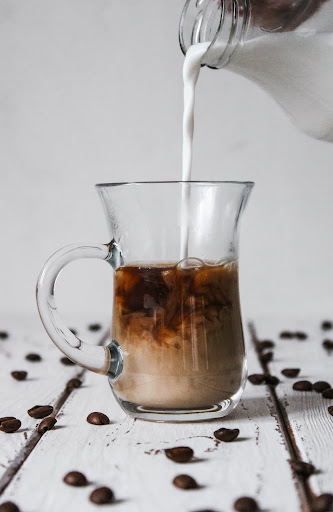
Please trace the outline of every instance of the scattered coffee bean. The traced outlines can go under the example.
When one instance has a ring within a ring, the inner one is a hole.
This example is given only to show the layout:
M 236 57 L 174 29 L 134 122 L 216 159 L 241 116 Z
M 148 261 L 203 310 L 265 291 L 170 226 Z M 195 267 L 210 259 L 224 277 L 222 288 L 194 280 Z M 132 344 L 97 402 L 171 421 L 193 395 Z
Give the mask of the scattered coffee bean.
M 294 333 L 294 337 L 299 340 L 306 340 L 308 337 L 309 336 L 305 333 L 300 331 L 298 331 Z
M 328 409 L 329 414 L 333 416 L 333 406 L 329 406 Z
M 44 418 L 40 423 L 38 427 L 38 432 L 39 434 L 43 434 L 47 431 L 52 429 L 57 422 L 57 420 L 53 417 L 49 416 L 49 417 Z
M 42 360 L 41 356 L 39 354 L 35 353 L 30 353 L 26 355 L 25 359 L 32 362 L 38 362 Z
M 325 389 L 322 393 L 323 398 L 332 399 L 333 399 L 333 389 L 331 388 L 327 389 Z
M 300 373 L 300 369 L 296 368 L 289 368 L 281 371 L 281 373 L 285 376 L 289 378 L 296 378 L 299 374 Z
M 73 328 L 70 328 L 70 330 L 72 333 L 73 334 L 76 336 L 77 334 L 77 330 Z
M 331 385 L 328 383 L 324 381 L 319 381 L 313 384 L 313 388 L 316 392 L 321 393 L 325 390 L 331 388 Z
M 6 433 L 13 433 L 17 431 L 21 426 L 21 421 L 17 419 L 14 417 L 2 417 L 4 418 L 0 418 L 0 430 Z
M 254 385 L 260 385 L 265 383 L 265 378 L 267 377 L 263 374 L 253 374 L 248 376 L 248 380 Z
M 221 428 L 214 432 L 214 436 L 220 441 L 227 442 L 231 442 L 235 440 L 238 437 L 239 433 L 239 429 L 233 429 Z
M 63 480 L 66 484 L 71 486 L 80 487 L 88 485 L 87 479 L 83 473 L 76 471 L 72 471 L 68 473 L 67 473 L 63 479 Z
M 66 387 L 67 391 L 71 391 L 77 388 L 81 387 L 82 383 L 82 381 L 78 378 L 74 378 L 72 379 L 71 379 L 67 382 Z
M 295 383 L 294 382 L 293 388 L 294 390 L 299 391 L 312 391 L 312 386 L 311 382 L 304 380 L 303 381 L 299 381 Z
M 88 423 L 96 425 L 105 425 L 110 424 L 110 421 L 108 417 L 104 414 L 100 412 L 93 412 L 88 415 L 87 420 Z
M 249 497 L 244 497 L 237 499 L 234 504 L 234 509 L 238 512 L 257 512 L 258 510 L 258 506 L 255 500 Z
M 280 381 L 276 376 L 266 375 L 265 377 L 265 381 L 267 385 L 272 386 L 277 386 L 280 382 Z
M 191 476 L 187 475 L 177 475 L 173 480 L 173 484 L 177 487 L 181 489 L 194 489 L 198 487 L 197 483 Z
M 280 338 L 283 339 L 292 339 L 294 337 L 294 333 L 290 331 L 284 331 L 280 333 Z
M 114 494 L 110 488 L 106 487 L 102 487 L 95 489 L 90 495 L 90 501 L 95 504 L 99 505 L 111 503 L 114 499 Z
M 68 366 L 72 366 L 76 364 L 68 358 L 66 357 L 62 357 L 60 360 L 63 365 Z
M 276 345 L 275 344 L 273 341 L 269 340 L 264 340 L 262 341 L 258 341 L 256 345 L 258 351 L 261 351 L 272 348 Z
M 333 323 L 330 321 L 323 321 L 321 325 L 322 330 L 331 330 L 333 327 Z
M 8 339 L 9 335 L 8 332 L 4 331 L 0 331 L 0 339 L 3 340 Z
M 27 372 L 25 371 L 14 371 L 10 373 L 15 380 L 21 381 L 25 380 L 27 376 Z
M 271 351 L 264 353 L 259 356 L 260 361 L 264 364 L 266 364 L 272 361 L 273 359 L 273 352 Z
M 20 512 L 20 510 L 17 506 L 17 505 L 12 502 L 8 501 L 3 503 L 0 505 L 0 512 Z
M 294 472 L 306 478 L 313 474 L 315 472 L 315 468 L 312 464 L 303 462 L 303 461 L 294 460 L 290 460 L 289 462 L 291 467 Z
M 93 323 L 88 326 L 88 329 L 93 332 L 96 332 L 102 329 L 102 328 L 101 324 L 97 323 Z
M 330 511 L 333 504 L 333 495 L 328 493 L 325 493 L 313 499 L 312 504 L 312 512 L 328 512 Z
M 53 407 L 48 405 L 42 406 L 44 405 L 36 405 L 27 411 L 29 415 L 30 416 L 36 419 L 40 419 L 50 415 L 53 411 Z
M 325 349 L 329 352 L 331 352 L 333 349 L 333 341 L 329 339 L 325 339 L 322 344 Z
M 168 458 L 173 461 L 179 463 L 186 463 L 190 461 L 193 457 L 194 453 L 192 449 L 188 447 L 174 447 L 176 448 L 172 448 L 166 449 L 164 450 L 167 457 Z

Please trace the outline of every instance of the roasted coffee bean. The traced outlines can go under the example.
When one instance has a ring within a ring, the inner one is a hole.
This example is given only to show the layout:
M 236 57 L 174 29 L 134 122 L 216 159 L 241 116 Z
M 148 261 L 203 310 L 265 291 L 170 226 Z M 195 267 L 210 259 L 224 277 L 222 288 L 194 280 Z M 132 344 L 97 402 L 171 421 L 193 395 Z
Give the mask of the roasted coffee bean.
M 20 512 L 20 510 L 17 506 L 17 505 L 12 502 L 8 501 L 3 503 L 0 505 L 0 512 Z
M 329 389 L 325 389 L 322 393 L 323 398 L 332 399 L 333 399 L 333 389 L 331 388 L 327 388 Z
M 49 416 L 49 417 L 44 418 L 41 422 L 38 427 L 38 432 L 39 434 L 43 434 L 47 431 L 52 429 L 57 422 L 57 420 L 53 417 Z
M 290 460 L 289 462 L 291 467 L 294 472 L 306 478 L 310 476 L 315 472 L 315 468 L 312 464 L 303 462 L 303 461 L 294 460 Z
M 0 419 L 0 430 L 6 433 L 13 433 L 17 431 L 21 426 L 21 421 L 13 417 L 5 417 Z
M 101 324 L 97 323 L 93 323 L 88 326 L 88 329 L 93 332 L 96 332 L 102 329 L 102 328 Z
M 111 503 L 114 499 L 114 494 L 110 488 L 106 487 L 102 487 L 95 489 L 90 495 L 90 501 L 95 504 L 100 505 Z
M 319 381 L 313 384 L 313 388 L 316 392 L 321 393 L 325 390 L 331 388 L 331 385 L 328 383 L 324 381 Z
M 88 415 L 87 420 L 88 423 L 96 425 L 105 425 L 110 423 L 109 417 L 100 412 L 93 412 Z
M 194 489 L 198 487 L 197 483 L 191 476 L 187 475 L 177 475 L 173 480 L 173 484 L 177 487 L 181 489 Z
M 264 340 L 262 341 L 258 341 L 256 345 L 258 351 L 261 351 L 272 348 L 276 345 L 275 344 L 273 341 L 269 340 Z
M 308 337 L 309 336 L 305 333 L 301 331 L 298 331 L 294 333 L 294 337 L 299 340 L 306 340 Z
M 272 361 L 273 359 L 273 352 L 271 351 L 264 353 L 259 356 L 260 361 L 264 364 L 266 364 Z
M 313 499 L 312 504 L 312 509 L 311 507 L 312 512 L 328 512 L 330 511 L 333 504 L 333 495 L 328 493 L 325 493 Z
M 26 355 L 25 359 L 32 362 L 38 362 L 42 360 L 41 356 L 39 354 L 35 353 L 30 353 Z
M 29 415 L 30 416 L 36 419 L 40 419 L 50 415 L 53 411 L 53 407 L 48 405 L 36 405 L 27 411 Z
M 8 332 L 4 331 L 0 331 L 0 339 L 3 340 L 8 339 L 9 335 Z
M 323 321 L 321 325 L 322 330 L 331 330 L 333 327 L 333 323 L 330 321 Z
M 267 385 L 273 386 L 277 386 L 280 382 L 280 381 L 276 376 L 266 375 L 265 377 L 265 381 Z
M 188 447 L 174 447 L 176 448 L 172 448 L 166 449 L 164 450 L 167 457 L 168 458 L 173 461 L 179 463 L 186 463 L 190 461 L 193 457 L 194 453 L 192 449 Z
M 265 383 L 265 378 L 267 377 L 263 374 L 253 374 L 248 376 L 248 380 L 254 385 L 260 385 Z
M 72 471 L 68 473 L 67 473 L 63 479 L 63 480 L 66 484 L 71 486 L 80 487 L 88 485 L 87 479 L 83 473 L 76 471 Z
M 289 378 L 296 378 L 299 374 L 300 373 L 300 369 L 296 368 L 289 368 L 281 371 L 281 373 L 285 376 Z
M 220 441 L 227 442 L 231 442 L 235 440 L 238 436 L 240 431 L 238 430 L 240 429 L 233 429 L 221 428 L 214 432 L 214 436 Z
M 311 382 L 304 380 L 303 381 L 299 381 L 295 383 L 294 382 L 293 388 L 294 390 L 299 391 L 304 391 L 309 392 L 307 391 L 312 391 L 312 387 L 313 389 Z
M 25 371 L 14 371 L 10 373 L 15 380 L 21 381 L 25 380 L 27 376 L 27 372 Z
M 72 366 L 76 364 L 68 358 L 66 357 L 62 357 L 60 360 L 63 365 L 68 366 Z
M 249 497 L 244 497 L 237 499 L 234 504 L 234 509 L 238 512 L 257 512 L 258 510 L 258 506 L 255 500 Z
M 283 339 L 292 339 L 294 337 L 294 333 L 290 331 L 284 331 L 280 333 L 280 338 Z
M 322 344 L 325 349 L 329 352 L 331 352 L 333 349 L 333 341 L 329 339 L 325 339 Z
M 72 379 L 71 379 L 67 382 L 66 387 L 67 391 L 71 391 L 77 388 L 81 387 L 82 383 L 82 381 L 78 378 L 74 378 Z
M 70 328 L 70 330 L 72 333 L 73 334 L 76 336 L 77 334 L 77 330 L 73 328 Z
M 329 414 L 333 416 L 333 406 L 329 406 L 328 409 Z

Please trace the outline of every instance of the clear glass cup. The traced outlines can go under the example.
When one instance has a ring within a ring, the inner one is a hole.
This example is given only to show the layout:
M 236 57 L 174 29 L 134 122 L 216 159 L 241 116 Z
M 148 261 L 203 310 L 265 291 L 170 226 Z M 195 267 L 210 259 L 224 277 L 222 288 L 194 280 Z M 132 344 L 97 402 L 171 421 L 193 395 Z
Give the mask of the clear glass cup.
M 50 258 L 41 272 L 37 285 L 37 302 L 42 322 L 51 339 L 65 355 L 79 365 L 108 377 L 113 394 L 125 412 L 137 418 L 159 421 L 195 421 L 228 415 L 236 406 L 245 387 L 247 371 L 240 307 L 238 279 L 239 230 L 240 220 L 253 185 L 249 182 L 147 182 L 137 183 L 100 184 L 96 186 L 104 207 L 112 241 L 107 244 L 71 245 L 59 251 Z M 64 324 L 57 311 L 54 296 L 55 281 L 63 267 L 72 261 L 81 258 L 98 258 L 107 261 L 114 270 L 114 299 L 110 343 L 105 347 L 92 346 L 77 338 Z

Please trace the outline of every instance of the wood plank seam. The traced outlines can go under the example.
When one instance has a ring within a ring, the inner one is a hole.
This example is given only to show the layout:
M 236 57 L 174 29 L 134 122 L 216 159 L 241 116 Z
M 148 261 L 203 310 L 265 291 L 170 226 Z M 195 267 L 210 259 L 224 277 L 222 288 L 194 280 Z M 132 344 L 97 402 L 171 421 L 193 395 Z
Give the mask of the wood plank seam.
M 307 462 L 303 461 L 290 425 L 286 411 L 284 407 L 278 398 L 274 386 L 268 386 L 272 401 L 276 411 L 276 419 L 284 439 L 291 458 L 292 460 L 296 460 L 302 462 Z M 311 503 L 315 494 L 312 490 L 310 485 L 306 478 L 304 478 L 294 472 L 293 472 L 297 491 L 299 496 L 302 509 L 305 512 L 311 512 L 312 508 Z M 250 337 L 255 349 L 259 363 L 265 375 L 271 375 L 268 364 L 260 358 L 260 352 L 258 349 L 258 343 L 260 341 L 257 335 L 254 323 L 250 322 L 248 326 L 250 333 Z
M 38 423 L 35 428 L 35 430 L 29 439 L 8 467 L 0 480 L 0 496 L 1 496 L 25 462 L 31 453 L 35 448 L 45 433 L 41 434 L 38 433 Z M 70 390 L 66 388 L 67 382 L 64 389 L 56 402 L 51 416 L 56 418 L 64 405 L 74 390 Z M 81 369 L 73 378 L 77 378 L 81 379 L 83 384 L 85 375 L 89 371 L 86 369 Z M 103 335 L 98 345 L 102 345 L 109 337 L 110 334 L 108 330 Z

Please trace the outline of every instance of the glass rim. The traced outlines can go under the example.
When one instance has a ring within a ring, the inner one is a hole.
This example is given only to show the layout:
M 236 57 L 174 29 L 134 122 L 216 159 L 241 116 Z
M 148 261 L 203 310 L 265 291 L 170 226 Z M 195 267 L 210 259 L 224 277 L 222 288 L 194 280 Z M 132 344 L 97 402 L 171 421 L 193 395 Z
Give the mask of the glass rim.
M 96 188 L 115 187 L 121 186 L 142 185 L 166 185 L 170 184 L 207 185 L 239 185 L 243 186 L 252 187 L 255 185 L 255 182 L 249 181 L 231 181 L 225 180 L 227 181 L 141 181 L 125 182 L 103 183 L 99 183 L 95 185 Z

